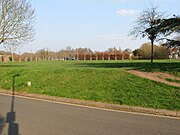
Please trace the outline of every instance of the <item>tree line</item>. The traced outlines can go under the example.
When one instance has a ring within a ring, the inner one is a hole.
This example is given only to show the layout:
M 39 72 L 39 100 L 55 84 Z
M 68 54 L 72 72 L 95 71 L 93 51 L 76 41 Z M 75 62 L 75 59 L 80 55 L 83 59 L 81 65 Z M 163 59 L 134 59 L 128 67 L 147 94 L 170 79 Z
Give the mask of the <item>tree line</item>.
M 134 58 L 132 59 L 147 59 L 147 60 L 151 58 L 151 43 L 145 43 L 141 45 L 140 48 L 134 50 L 133 53 Z M 166 46 L 161 45 L 157 46 L 159 45 L 155 45 L 153 46 L 154 50 L 153 52 L 154 58 L 155 59 L 169 59 L 170 53 L 170 48 L 169 48 Z
M 144 59 L 150 59 L 151 55 L 151 44 L 149 43 L 145 43 L 141 45 L 140 48 L 133 50 L 126 48 L 125 50 L 121 50 L 121 48 L 112 47 L 107 49 L 107 50 L 99 52 L 100 51 L 93 51 L 89 48 L 71 48 L 71 46 L 69 46 L 65 48 L 55 52 L 45 48 L 39 50 L 34 53 L 28 53 L 26 52 L 20 55 L 21 54 L 18 54 L 14 53 L 12 58 L 12 53 L 7 51 L 0 51 L 0 57 L 3 56 L 7 56 L 9 57 L 9 61 L 19 61 L 38 61 L 57 60 L 122 60 L 126 59 L 130 60 L 139 59 L 139 60 Z M 158 45 L 154 45 L 154 59 L 168 59 L 170 54 L 170 48 L 166 47 L 168 46 Z
M 132 51 L 129 49 L 128 48 L 124 50 L 118 49 L 114 48 L 116 47 L 109 48 L 105 51 L 101 52 L 97 51 L 93 51 L 89 48 L 72 48 L 69 46 L 65 48 L 55 52 L 56 51 L 51 51 L 45 48 L 39 50 L 34 53 L 24 53 L 20 55 L 15 53 L 13 55 L 14 61 L 37 61 L 56 60 L 105 60 L 114 59 L 114 61 L 117 57 L 117 61 L 119 59 L 130 59 L 130 57 L 129 56 Z M 9 57 L 12 61 L 12 53 L 10 52 L 0 51 L 0 55 L 3 56 L 9 56 Z

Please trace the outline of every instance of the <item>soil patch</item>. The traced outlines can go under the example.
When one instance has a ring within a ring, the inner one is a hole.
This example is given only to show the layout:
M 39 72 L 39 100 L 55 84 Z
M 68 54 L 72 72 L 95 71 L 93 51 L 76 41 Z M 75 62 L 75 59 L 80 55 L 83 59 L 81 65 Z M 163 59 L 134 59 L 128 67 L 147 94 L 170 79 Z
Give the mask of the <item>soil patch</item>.
M 180 77 L 177 77 L 173 75 L 167 73 L 157 72 L 143 72 L 136 70 L 129 70 L 128 72 L 135 75 L 140 76 L 140 77 L 152 80 L 163 83 L 173 86 L 180 87 L 180 83 L 167 81 L 169 79 L 173 80 L 177 80 L 180 81 Z

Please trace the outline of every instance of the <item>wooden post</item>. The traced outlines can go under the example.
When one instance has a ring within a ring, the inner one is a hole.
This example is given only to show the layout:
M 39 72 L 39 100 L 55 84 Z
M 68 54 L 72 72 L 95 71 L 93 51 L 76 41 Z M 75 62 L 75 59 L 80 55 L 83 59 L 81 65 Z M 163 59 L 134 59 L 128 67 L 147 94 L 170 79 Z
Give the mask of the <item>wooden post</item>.
M 117 54 L 115 54 L 115 60 L 117 60 Z
M 111 55 L 112 54 L 108 54 L 108 60 L 111 60 L 111 57 L 110 59 Z
M 86 54 L 84 54 L 84 62 L 86 59 Z
M 90 59 L 92 62 L 92 54 L 90 54 Z

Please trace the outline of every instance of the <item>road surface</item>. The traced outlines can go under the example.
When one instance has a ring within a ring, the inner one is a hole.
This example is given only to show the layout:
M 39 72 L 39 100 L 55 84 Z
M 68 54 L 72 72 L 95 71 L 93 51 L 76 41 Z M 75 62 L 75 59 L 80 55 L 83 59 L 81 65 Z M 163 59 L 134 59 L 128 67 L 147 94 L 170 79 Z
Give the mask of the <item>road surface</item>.
M 1 117 L 0 121 L 0 134 L 5 135 L 180 135 L 180 119 L 168 118 L 135 114 L 131 113 L 119 112 L 83 107 L 64 104 L 47 102 L 45 101 L 39 101 L 35 100 L 16 97 L 14 99 L 10 96 L 0 95 L 0 113 Z M 5 123 L 3 128 L 3 117 Z

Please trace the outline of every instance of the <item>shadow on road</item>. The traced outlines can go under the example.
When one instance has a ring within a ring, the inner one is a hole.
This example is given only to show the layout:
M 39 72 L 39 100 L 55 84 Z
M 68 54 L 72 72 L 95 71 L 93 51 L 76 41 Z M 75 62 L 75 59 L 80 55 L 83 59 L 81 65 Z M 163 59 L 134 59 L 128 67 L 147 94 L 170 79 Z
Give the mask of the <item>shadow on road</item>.
M 9 124 L 8 129 L 8 135 L 19 135 L 19 127 L 18 123 L 14 122 L 16 121 L 16 117 L 15 106 L 14 107 L 15 101 L 15 79 L 18 75 L 19 77 L 19 74 L 15 75 L 13 77 L 12 89 L 13 91 L 12 96 L 11 107 L 11 111 L 7 113 L 6 122 L 7 123 Z
M 2 134 L 3 129 L 5 125 L 5 119 L 0 113 L 0 135 Z

